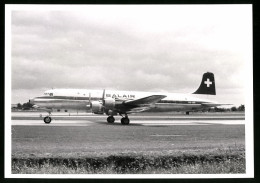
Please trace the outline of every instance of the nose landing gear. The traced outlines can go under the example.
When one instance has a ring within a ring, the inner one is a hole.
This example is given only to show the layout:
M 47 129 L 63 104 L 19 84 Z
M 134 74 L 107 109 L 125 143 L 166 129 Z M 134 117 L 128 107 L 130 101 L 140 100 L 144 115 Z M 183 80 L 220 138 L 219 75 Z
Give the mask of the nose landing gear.
M 43 119 L 46 124 L 47 124 L 51 123 L 51 119 L 52 121 L 51 117 L 47 116 L 45 117 L 43 118 L 45 119 Z
M 49 115 L 45 117 L 43 118 L 45 119 L 43 119 L 46 124 L 47 124 L 51 123 L 52 119 L 50 116 L 51 114 L 51 112 L 49 112 Z

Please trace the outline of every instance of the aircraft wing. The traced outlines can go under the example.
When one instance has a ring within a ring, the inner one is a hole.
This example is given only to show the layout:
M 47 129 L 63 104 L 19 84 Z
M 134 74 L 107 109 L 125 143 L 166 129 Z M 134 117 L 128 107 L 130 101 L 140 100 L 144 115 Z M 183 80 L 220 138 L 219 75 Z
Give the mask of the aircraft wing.
M 130 114 L 131 113 L 137 113 L 145 111 L 150 109 L 156 106 L 154 104 L 161 100 L 162 99 L 166 97 L 166 95 L 152 95 L 150 96 L 138 99 L 136 99 L 126 100 L 122 101 L 122 103 L 118 105 L 117 110 L 118 112 Z
M 154 104 L 162 99 L 166 97 L 166 95 L 152 95 L 150 96 L 134 100 L 131 100 L 125 101 L 122 103 L 128 106 L 145 106 L 149 105 Z
M 132 108 L 125 112 L 128 114 L 135 113 L 137 113 L 142 112 L 150 109 L 152 107 L 134 107 L 136 108 Z

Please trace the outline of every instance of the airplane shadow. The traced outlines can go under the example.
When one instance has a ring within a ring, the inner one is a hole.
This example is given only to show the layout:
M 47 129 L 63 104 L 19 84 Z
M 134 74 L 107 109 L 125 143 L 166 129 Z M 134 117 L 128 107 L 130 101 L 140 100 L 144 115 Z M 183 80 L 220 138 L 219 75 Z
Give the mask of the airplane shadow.
M 149 126 L 141 124 L 131 123 L 130 123 L 127 125 L 123 125 L 119 122 L 109 123 L 102 121 L 95 121 L 95 123 L 97 123 L 101 125 L 116 126 L 139 126 L 154 127 L 168 127 L 171 125 L 149 125 Z
M 98 121 L 94 122 L 97 123 L 101 125 L 116 126 L 145 126 L 141 124 L 135 124 L 129 123 L 129 125 L 123 125 L 119 122 L 109 123 L 102 121 Z

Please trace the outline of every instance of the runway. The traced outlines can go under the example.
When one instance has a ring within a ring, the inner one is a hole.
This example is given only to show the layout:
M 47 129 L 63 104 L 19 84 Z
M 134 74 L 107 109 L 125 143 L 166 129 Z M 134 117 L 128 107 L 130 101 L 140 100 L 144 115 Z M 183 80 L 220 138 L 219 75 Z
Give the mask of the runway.
M 245 124 L 244 115 L 242 114 L 210 114 L 200 115 L 196 114 L 187 116 L 182 114 L 172 115 L 167 114 L 161 115 L 140 115 L 129 115 L 130 121 L 131 121 L 130 125 L 141 125 L 145 126 L 158 125 L 166 126 L 164 125 L 212 125 L 216 124 L 231 125 L 236 125 L 240 124 L 241 125 Z M 97 115 L 86 113 L 73 114 L 59 113 L 55 113 L 51 116 L 52 120 L 51 124 L 45 124 L 43 121 L 43 117 L 47 114 L 37 113 L 30 113 L 24 112 L 26 113 L 12 113 L 12 125 L 39 126 L 49 125 L 56 126 L 82 126 L 99 125 L 106 122 L 107 115 Z M 115 125 L 120 123 L 121 116 L 115 116 L 116 120 L 114 124 L 108 124 L 111 125 Z
M 155 120 L 157 121 L 151 120 L 146 120 L 144 121 L 140 120 L 134 121 L 134 119 L 130 119 L 132 120 L 131 122 L 128 126 L 134 125 L 145 126 L 152 126 L 157 125 L 164 126 L 185 125 L 218 125 L 216 124 L 223 125 L 244 125 L 246 121 L 242 120 L 213 120 L 209 121 L 201 120 L 190 120 L 180 121 L 160 120 Z M 45 124 L 41 119 L 37 120 L 12 120 L 12 125 L 14 126 L 18 125 L 25 126 L 47 126 L 45 125 L 54 126 L 83 126 L 104 125 L 116 125 L 120 124 L 121 125 L 119 121 L 118 120 L 113 124 L 107 124 L 106 120 L 105 118 L 102 122 L 101 120 L 96 121 L 96 120 L 92 118 L 92 120 L 54 120 L 49 124 Z
M 52 116 L 53 120 L 50 124 L 45 124 L 42 119 L 45 116 L 40 117 L 38 113 L 15 113 L 12 117 L 11 123 L 12 129 L 12 155 L 18 157 L 28 157 L 32 156 L 36 157 L 55 156 L 67 157 L 113 155 L 122 153 L 153 154 L 155 153 L 164 154 L 175 152 L 206 152 L 218 150 L 238 148 L 244 148 L 245 142 L 245 120 L 243 115 L 233 114 L 210 114 L 204 115 L 198 114 L 186 116 L 182 114 L 172 115 L 167 114 L 161 115 L 129 115 L 131 121 L 129 125 L 121 125 L 120 120 L 121 116 L 115 116 L 116 121 L 112 125 L 106 122 L 107 116 L 95 115 L 81 115 L 77 116 L 73 115 L 70 116 L 62 114 Z

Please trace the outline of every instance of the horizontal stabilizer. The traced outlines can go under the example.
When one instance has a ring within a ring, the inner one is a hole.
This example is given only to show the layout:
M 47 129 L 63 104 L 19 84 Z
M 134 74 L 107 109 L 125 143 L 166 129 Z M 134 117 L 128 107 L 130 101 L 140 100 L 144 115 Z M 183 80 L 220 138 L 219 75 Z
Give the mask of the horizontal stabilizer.
M 152 95 L 150 96 L 134 100 L 129 100 L 124 102 L 124 104 L 137 106 L 139 105 L 152 104 L 156 103 L 167 96 L 163 95 Z
M 200 105 L 207 107 L 215 107 L 225 105 L 234 105 L 232 104 L 225 104 L 211 103 L 203 103 Z

